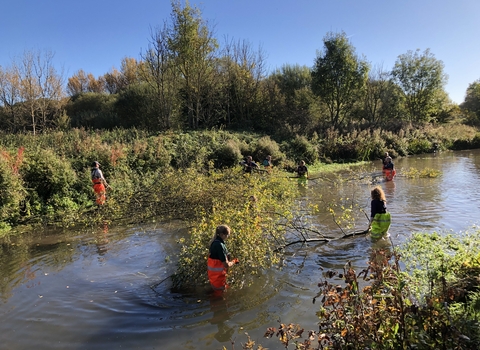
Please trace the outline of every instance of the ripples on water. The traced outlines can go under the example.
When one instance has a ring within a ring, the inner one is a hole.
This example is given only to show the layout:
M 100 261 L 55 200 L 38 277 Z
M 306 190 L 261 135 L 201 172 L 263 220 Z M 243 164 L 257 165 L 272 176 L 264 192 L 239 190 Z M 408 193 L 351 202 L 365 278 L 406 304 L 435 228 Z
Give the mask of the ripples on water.
M 279 346 L 278 339 L 262 339 L 265 328 L 283 323 L 300 323 L 308 329 L 315 329 L 318 306 L 311 303 L 318 290 L 317 284 L 325 271 L 339 269 L 349 260 L 355 268 L 365 268 L 372 243 L 363 237 L 294 247 L 286 255 L 283 265 L 254 280 L 253 285 L 226 293 L 226 298 L 213 298 L 204 288 L 188 294 L 171 293 L 168 282 L 154 286 L 172 272 L 177 248 L 175 240 L 185 233 L 176 227 L 137 227 L 106 232 L 101 228 L 82 234 L 48 234 L 13 244 L 2 244 L 0 298 L 0 314 L 2 318 L 0 329 L 0 342 L 5 349 L 114 349 L 219 349 L 231 346 L 229 339 L 236 338 L 236 349 L 247 340 L 243 332 L 248 332 L 257 343 L 273 349 Z M 402 243 L 413 231 L 462 231 L 475 224 L 480 212 L 479 174 L 480 162 L 479 150 L 399 159 L 395 163 L 398 175 L 394 182 L 379 182 L 387 194 L 388 208 L 392 215 L 391 238 L 396 243 Z M 329 199 L 337 196 L 354 198 L 369 215 L 371 175 L 379 172 L 380 161 L 358 170 L 366 177 L 360 182 L 346 181 L 340 188 L 332 187 L 330 182 L 310 181 L 307 188 L 302 188 L 303 200 Z M 443 176 L 433 179 L 410 179 L 402 176 L 402 170 L 431 168 L 440 170 Z M 319 229 L 331 235 L 340 233 L 327 214 L 315 218 Z M 363 230 L 368 224 L 363 214 L 357 217 L 357 229 Z

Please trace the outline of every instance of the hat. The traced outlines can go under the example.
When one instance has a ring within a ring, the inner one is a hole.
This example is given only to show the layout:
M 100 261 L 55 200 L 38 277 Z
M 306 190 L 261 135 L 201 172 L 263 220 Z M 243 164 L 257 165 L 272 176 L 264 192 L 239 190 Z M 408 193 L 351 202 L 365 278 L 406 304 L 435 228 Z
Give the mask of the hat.
M 98 161 L 94 161 L 92 164 L 92 167 L 100 166 L 100 163 Z

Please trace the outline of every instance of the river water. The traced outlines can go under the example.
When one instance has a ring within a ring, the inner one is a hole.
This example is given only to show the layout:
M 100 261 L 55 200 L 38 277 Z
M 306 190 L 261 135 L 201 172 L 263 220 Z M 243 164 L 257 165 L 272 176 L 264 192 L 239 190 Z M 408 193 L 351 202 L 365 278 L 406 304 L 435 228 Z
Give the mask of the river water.
M 331 242 L 292 247 L 287 253 L 281 267 L 273 268 L 255 281 L 252 286 L 227 292 L 224 298 L 212 298 L 204 289 L 188 294 L 173 293 L 169 288 L 168 281 L 158 284 L 172 272 L 178 247 L 174 241 L 186 233 L 181 225 L 173 224 L 115 228 L 98 227 L 82 232 L 46 232 L 26 235 L 1 245 L 0 268 L 0 349 L 215 349 L 230 348 L 241 349 L 246 340 L 245 331 L 257 343 L 272 349 L 283 349 L 277 338 L 265 339 L 263 335 L 267 327 L 277 327 L 279 323 L 299 323 L 306 329 L 316 329 L 318 306 L 311 303 L 318 290 L 317 285 L 325 270 L 342 268 L 348 260 L 358 269 L 365 267 L 372 243 L 363 236 Z M 391 182 L 385 182 L 378 176 L 380 161 L 357 167 L 355 174 L 343 174 L 345 181 L 335 186 L 325 179 L 310 180 L 307 187 L 299 186 L 299 199 L 316 202 L 355 203 L 369 215 L 370 192 L 375 180 L 386 192 L 388 209 L 392 215 L 391 238 L 396 245 L 402 242 L 413 232 L 423 231 L 460 232 L 475 226 L 480 215 L 480 150 L 473 150 L 416 156 L 396 160 L 397 177 Z M 341 232 L 329 213 L 312 218 L 318 230 L 330 236 Z M 413 168 L 420 170 L 427 168 L 441 171 L 441 176 L 434 178 L 409 178 L 401 174 Z M 356 231 L 368 226 L 366 216 L 357 210 L 355 215 Z

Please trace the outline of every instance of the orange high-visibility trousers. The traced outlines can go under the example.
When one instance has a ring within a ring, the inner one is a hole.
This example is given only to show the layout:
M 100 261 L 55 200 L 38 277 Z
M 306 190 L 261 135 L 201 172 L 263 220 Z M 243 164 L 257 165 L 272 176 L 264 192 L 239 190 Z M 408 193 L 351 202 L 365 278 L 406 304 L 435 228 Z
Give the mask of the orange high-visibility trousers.
M 101 180 L 97 179 L 94 179 L 92 180 L 93 184 L 93 188 L 96 195 L 96 202 L 98 205 L 102 205 L 105 203 L 106 199 L 106 190 L 104 185 Z
M 396 174 L 396 171 L 393 169 L 384 169 L 383 172 L 387 181 L 392 181 Z
M 207 263 L 208 277 L 211 285 L 214 290 L 224 290 L 226 287 L 226 270 L 223 264 L 223 262 L 217 259 L 213 259 L 209 257 Z

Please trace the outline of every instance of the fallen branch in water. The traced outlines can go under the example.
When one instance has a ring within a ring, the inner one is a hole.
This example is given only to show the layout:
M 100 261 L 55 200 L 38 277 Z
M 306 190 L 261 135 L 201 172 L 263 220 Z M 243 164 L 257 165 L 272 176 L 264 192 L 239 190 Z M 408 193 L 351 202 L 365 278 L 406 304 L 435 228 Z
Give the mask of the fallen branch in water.
M 357 236 L 366 235 L 371 231 L 367 228 L 366 230 L 353 232 L 354 233 L 345 234 L 342 236 L 334 238 L 328 238 L 324 237 L 318 238 L 307 238 L 299 239 L 295 241 L 289 242 L 282 246 L 275 249 L 275 253 L 282 250 L 289 246 L 296 244 L 302 243 L 319 242 L 327 243 L 333 241 L 349 238 Z

